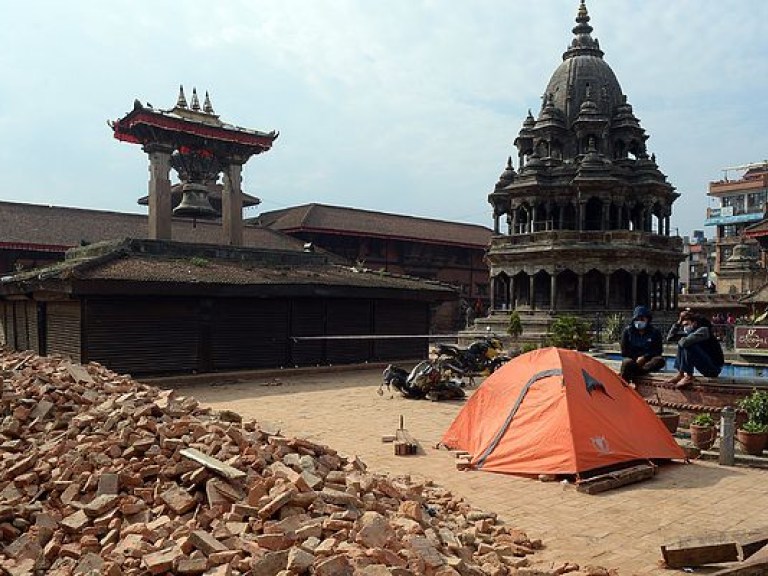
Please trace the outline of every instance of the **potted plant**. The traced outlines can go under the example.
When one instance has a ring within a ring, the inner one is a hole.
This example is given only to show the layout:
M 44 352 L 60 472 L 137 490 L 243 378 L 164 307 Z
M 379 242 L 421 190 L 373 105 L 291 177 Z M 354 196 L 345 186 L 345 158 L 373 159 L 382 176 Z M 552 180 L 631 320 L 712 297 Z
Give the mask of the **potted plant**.
M 745 453 L 752 455 L 759 456 L 765 448 L 768 441 L 768 391 L 759 391 L 755 388 L 751 394 L 739 402 L 739 407 L 747 413 L 747 421 L 736 431 L 736 438 Z
M 700 413 L 691 422 L 689 427 L 691 436 L 692 443 L 698 448 L 702 450 L 707 450 L 713 445 L 716 437 L 715 421 L 710 413 Z
M 670 432 L 671 434 L 675 434 L 679 425 L 680 417 L 680 413 L 674 410 L 666 409 L 663 405 L 659 395 L 657 392 L 656 394 L 658 409 L 656 412 L 657 417 L 661 420 Z

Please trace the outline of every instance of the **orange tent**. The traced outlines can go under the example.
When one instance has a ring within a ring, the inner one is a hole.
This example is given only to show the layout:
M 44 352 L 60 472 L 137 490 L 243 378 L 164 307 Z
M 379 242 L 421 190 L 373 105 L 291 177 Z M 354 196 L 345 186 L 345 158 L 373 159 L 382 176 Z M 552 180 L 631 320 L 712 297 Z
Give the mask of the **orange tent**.
M 470 454 L 472 468 L 496 472 L 526 474 L 575 474 L 633 460 L 684 458 L 684 453 L 667 429 L 640 395 L 630 387 L 610 368 L 596 359 L 576 351 L 553 348 L 547 348 L 526 353 L 510 361 L 488 378 L 468 401 L 442 438 L 442 443 L 450 448 L 464 450 Z

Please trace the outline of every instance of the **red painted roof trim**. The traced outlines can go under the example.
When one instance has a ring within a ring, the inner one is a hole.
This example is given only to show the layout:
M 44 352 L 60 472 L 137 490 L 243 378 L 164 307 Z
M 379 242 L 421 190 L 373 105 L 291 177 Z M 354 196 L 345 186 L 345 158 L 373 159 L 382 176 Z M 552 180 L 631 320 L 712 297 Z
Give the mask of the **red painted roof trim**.
M 142 143 L 133 131 L 135 127 L 144 125 L 222 141 L 235 143 L 258 148 L 262 151 L 269 150 L 277 135 L 255 133 L 238 129 L 229 129 L 224 127 L 210 126 L 200 123 L 170 117 L 149 112 L 143 110 L 136 113 L 131 113 L 122 119 L 115 122 L 114 127 L 114 137 L 119 140 L 134 143 Z

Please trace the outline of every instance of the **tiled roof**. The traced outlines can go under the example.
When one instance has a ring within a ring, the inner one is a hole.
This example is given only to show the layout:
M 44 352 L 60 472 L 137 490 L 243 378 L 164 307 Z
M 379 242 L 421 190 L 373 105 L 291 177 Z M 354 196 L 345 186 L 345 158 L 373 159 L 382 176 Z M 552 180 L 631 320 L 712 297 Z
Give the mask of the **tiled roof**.
M 143 215 L 64 207 L 5 202 L 0 202 L 0 245 L 30 245 L 42 248 L 59 249 L 80 245 L 83 241 L 91 243 L 117 238 L 146 238 L 148 233 L 148 217 Z M 193 221 L 186 219 L 174 219 L 172 225 L 173 239 L 184 242 L 218 244 L 224 241 L 221 223 L 197 221 L 193 228 Z M 285 250 L 303 251 L 302 242 L 276 230 L 245 226 L 243 232 L 244 246 Z
M 744 233 L 746 237 L 753 238 L 768 235 L 768 219 L 764 219 L 759 222 L 753 225 L 749 226 L 744 229 Z
M 386 237 L 483 248 L 487 247 L 493 234 L 491 229 L 481 226 L 358 209 L 312 203 L 280 210 L 262 213 L 256 220 L 262 225 L 287 232 L 308 231 L 351 234 L 372 237 Z
M 238 248 L 226 250 L 215 246 L 206 246 L 207 251 L 184 251 L 186 247 L 177 243 L 140 240 L 125 240 L 90 246 L 82 251 L 84 255 L 69 253 L 67 260 L 44 268 L 22 272 L 1 278 L 6 292 L 15 293 L 14 286 L 25 287 L 42 285 L 49 281 L 57 283 L 72 281 L 105 283 L 118 282 L 153 284 L 167 288 L 174 285 L 185 285 L 204 290 L 206 286 L 252 287 L 265 286 L 290 286 L 364 288 L 403 290 L 429 294 L 436 299 L 454 299 L 457 292 L 451 287 L 439 282 L 332 264 L 322 255 Z

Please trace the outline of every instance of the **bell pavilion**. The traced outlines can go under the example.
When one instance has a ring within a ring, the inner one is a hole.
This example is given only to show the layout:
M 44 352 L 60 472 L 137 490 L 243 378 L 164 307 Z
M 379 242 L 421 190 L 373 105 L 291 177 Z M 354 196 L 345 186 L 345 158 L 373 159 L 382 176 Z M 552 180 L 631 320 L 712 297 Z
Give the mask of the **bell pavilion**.
M 656 311 L 674 310 L 677 306 L 678 266 L 683 257 L 681 238 L 669 235 L 672 206 L 678 195 L 646 147 L 647 136 L 593 34 L 588 11 L 583 0 L 579 6 L 571 42 L 546 87 L 537 117 L 529 112 L 514 143 L 516 163 L 511 157 L 488 199 L 494 210 L 494 232 L 487 256 L 491 269 L 493 311 L 517 310 L 536 317 L 557 314 L 594 315 L 596 311 L 625 313 L 637 304 L 644 304 Z
M 181 86 L 176 104 L 171 110 L 160 110 L 135 100 L 133 110 L 118 120 L 110 123 L 115 139 L 141 145 L 149 160 L 149 194 L 140 203 L 146 202 L 149 208 L 149 239 L 170 240 L 172 235 L 172 218 L 211 219 L 221 218 L 223 235 L 221 243 L 233 246 L 243 246 L 243 206 L 259 203 L 257 199 L 244 194 L 242 190 L 242 167 L 250 157 L 270 150 L 278 134 L 274 130 L 268 133 L 236 126 L 223 122 L 215 112 L 207 92 L 202 106 L 194 88 L 189 105 Z M 175 186 L 171 186 L 170 173 L 172 168 L 176 172 L 181 183 Z M 216 195 L 218 210 L 212 205 L 209 196 Z M 223 174 L 223 186 L 217 184 L 219 174 Z M 180 202 L 175 202 L 180 192 Z

